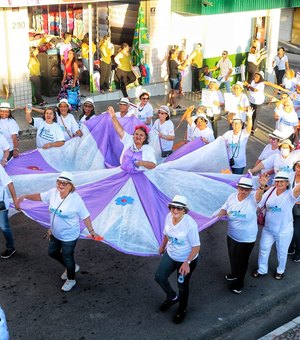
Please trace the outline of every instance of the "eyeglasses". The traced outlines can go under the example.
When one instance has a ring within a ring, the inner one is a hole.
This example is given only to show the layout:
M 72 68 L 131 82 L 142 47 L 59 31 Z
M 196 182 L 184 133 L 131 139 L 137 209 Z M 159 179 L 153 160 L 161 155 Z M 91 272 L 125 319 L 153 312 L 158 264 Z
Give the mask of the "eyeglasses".
M 179 212 L 180 211 L 184 210 L 184 207 L 180 207 L 171 205 L 169 207 L 170 210 L 176 210 L 176 208 Z
M 57 185 L 61 185 L 61 186 L 65 187 L 69 184 L 71 183 L 68 182 L 57 180 L 56 184 L 57 182 Z
M 149 100 L 149 97 L 143 97 L 140 99 L 145 100 Z

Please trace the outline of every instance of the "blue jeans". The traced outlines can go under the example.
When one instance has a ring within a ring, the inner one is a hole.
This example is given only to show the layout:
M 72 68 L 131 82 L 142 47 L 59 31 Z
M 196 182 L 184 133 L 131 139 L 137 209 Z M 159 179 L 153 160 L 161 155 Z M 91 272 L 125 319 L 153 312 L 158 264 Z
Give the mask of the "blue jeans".
M 156 282 L 158 283 L 167 295 L 167 299 L 173 299 L 176 297 L 176 293 L 171 286 L 168 279 L 171 274 L 176 270 L 177 272 L 177 280 L 180 273 L 178 271 L 182 264 L 182 262 L 177 262 L 170 258 L 167 252 L 165 252 L 161 260 L 156 272 L 155 277 Z M 190 274 L 186 275 L 183 283 L 178 283 L 179 293 L 179 310 L 185 310 L 187 306 L 188 302 L 189 292 L 189 283 L 192 273 L 195 268 L 197 263 L 198 257 L 190 263 Z
M 56 238 L 52 235 L 51 235 L 48 248 L 48 255 L 56 260 L 62 264 L 67 270 L 67 276 L 69 280 L 74 280 L 75 278 L 75 268 L 74 251 L 77 241 L 77 239 L 76 239 L 72 241 L 61 241 Z
M 225 84 L 226 92 L 230 93 L 231 92 L 230 85 L 231 85 L 231 81 L 229 80 L 222 82 L 221 86 L 220 84 L 220 89 L 222 85 Z M 222 78 L 221 76 L 216 79 L 219 81 L 220 81 L 223 77 Z
M 6 248 L 9 250 L 14 250 L 14 242 L 8 218 L 8 209 L 4 210 L 1 210 L 0 213 L 0 227 L 6 240 Z

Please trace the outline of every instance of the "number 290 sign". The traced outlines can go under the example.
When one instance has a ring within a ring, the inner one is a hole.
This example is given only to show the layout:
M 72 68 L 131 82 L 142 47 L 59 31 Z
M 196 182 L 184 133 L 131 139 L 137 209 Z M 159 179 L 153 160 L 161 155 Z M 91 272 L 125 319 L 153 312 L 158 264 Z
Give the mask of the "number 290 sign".
M 12 25 L 12 29 L 24 29 L 26 27 L 25 22 L 13 22 Z

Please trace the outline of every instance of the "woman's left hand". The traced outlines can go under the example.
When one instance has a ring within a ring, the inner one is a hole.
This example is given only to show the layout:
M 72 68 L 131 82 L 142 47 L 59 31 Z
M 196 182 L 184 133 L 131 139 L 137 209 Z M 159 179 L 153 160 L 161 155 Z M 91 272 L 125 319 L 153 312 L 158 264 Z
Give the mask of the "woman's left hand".
M 183 263 L 179 269 L 179 273 L 180 273 L 185 276 L 188 274 L 189 274 L 190 270 L 190 266 L 186 260 L 184 263 L 183 261 Z
M 13 157 L 16 158 L 19 156 L 19 150 L 15 148 L 13 151 Z

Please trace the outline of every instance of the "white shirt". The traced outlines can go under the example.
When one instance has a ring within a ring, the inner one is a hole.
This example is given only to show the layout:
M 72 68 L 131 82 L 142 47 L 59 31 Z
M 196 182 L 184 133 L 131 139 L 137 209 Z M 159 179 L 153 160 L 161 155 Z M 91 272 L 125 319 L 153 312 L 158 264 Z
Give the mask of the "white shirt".
M 142 160 L 145 161 L 153 162 L 153 163 L 157 164 L 156 161 L 155 154 L 153 148 L 149 145 L 146 144 L 141 147 L 142 155 Z M 122 165 L 123 156 L 124 152 L 128 149 L 132 147 L 137 150 L 138 150 L 134 143 L 133 138 L 134 137 L 126 132 L 125 131 L 123 138 L 121 141 L 124 146 L 122 153 L 120 157 L 120 162 Z M 138 166 L 140 167 L 136 167 L 136 170 L 143 171 L 148 169 L 143 166 Z
M 0 165 L 0 201 L 4 201 L 5 205 L 8 210 L 9 206 L 9 197 L 6 188 L 12 181 L 10 177 L 9 177 L 1 164 Z
M 259 207 L 263 207 L 266 200 L 266 211 L 265 224 L 264 229 L 270 233 L 277 236 L 283 236 L 289 232 L 293 229 L 293 221 L 292 208 L 299 198 L 300 197 L 294 198 L 293 191 L 292 189 L 288 189 L 278 196 L 276 193 L 276 188 L 271 194 L 268 199 L 267 198 L 270 193 L 270 191 L 274 188 L 270 188 L 263 196 L 261 201 L 259 203 Z
M 174 129 L 174 125 L 172 121 L 170 120 L 165 121 L 163 124 L 161 124 L 159 119 L 157 119 L 154 123 L 152 129 L 163 134 L 164 135 L 169 135 L 174 136 L 175 134 Z M 161 147 L 162 151 L 168 151 L 172 150 L 173 145 L 174 141 L 172 140 L 167 140 L 160 138 Z
M 218 61 L 217 66 L 219 69 L 220 67 L 220 75 L 221 77 L 225 77 L 227 76 L 230 69 L 232 69 L 232 65 L 231 61 L 227 58 L 223 61 L 223 58 L 222 58 Z
M 228 218 L 228 236 L 234 240 L 238 242 L 255 242 L 258 230 L 257 221 L 257 217 L 256 213 L 257 209 L 257 203 L 255 199 L 255 193 L 251 192 L 248 197 L 241 201 L 238 200 L 238 193 L 232 193 L 228 198 L 224 204 L 221 209 L 226 210 Z
M 70 113 L 68 113 L 66 117 L 61 116 L 63 115 L 58 115 L 56 112 L 57 122 L 57 123 L 60 127 L 64 135 L 65 141 L 70 140 L 75 134 L 79 129 L 78 124 L 75 119 L 74 116 Z
M 10 119 L 6 118 L 4 119 L 0 119 L 0 132 L 7 140 L 9 144 L 9 150 L 12 151 L 14 147 L 13 142 L 12 135 L 18 135 L 19 131 L 19 127 L 15 119 L 11 118 Z
M 115 112 L 116 117 L 119 118 L 131 117 L 132 115 L 136 117 L 137 117 L 136 113 L 136 109 L 135 108 L 130 106 L 128 109 L 127 113 L 122 117 L 120 112 Z
M 211 142 L 215 140 L 215 138 L 212 129 L 211 129 L 208 127 L 204 128 L 206 129 L 201 130 L 197 127 L 195 123 L 193 122 L 191 126 L 192 133 L 191 140 L 193 140 L 197 138 L 202 137 L 208 140 L 208 142 Z
M 273 150 L 271 144 L 267 144 L 259 156 L 258 159 L 262 161 L 268 158 L 273 155 L 278 154 L 280 155 L 280 152 L 278 148 Z M 265 168 L 261 170 L 261 173 L 265 173 L 273 169 L 273 167 L 269 168 Z M 269 179 L 268 183 L 269 185 L 271 184 L 274 177 L 274 174 L 270 174 L 272 175 L 269 175 Z
M 232 158 L 234 153 L 234 160 L 235 164 L 234 164 L 233 168 L 242 168 L 246 166 L 246 147 L 248 140 L 250 134 L 248 133 L 246 129 L 242 129 L 241 132 L 236 135 L 234 134 L 232 129 L 228 131 L 222 136 L 225 140 L 229 158 Z
M 254 91 L 250 90 L 249 93 L 249 99 L 250 103 L 258 105 L 260 105 L 264 103 L 265 96 L 264 91 L 265 86 L 264 82 L 256 83 L 253 79 L 250 86 L 259 91 Z
M 286 68 L 285 63 L 288 62 L 288 57 L 285 55 L 281 58 L 280 59 L 278 55 L 276 55 L 273 60 L 275 62 L 274 66 L 278 66 L 278 70 L 285 70 Z
M 214 104 L 215 101 L 219 102 L 220 104 L 224 104 L 224 98 L 222 92 L 219 90 L 215 91 L 207 90 L 210 91 L 210 95 L 209 99 L 210 101 L 208 104 L 207 102 L 208 106 L 204 105 L 207 107 L 207 116 L 212 117 L 213 115 L 217 115 L 221 113 L 221 106 L 217 105 Z
M 0 134 L 0 159 L 1 161 L 4 155 L 4 152 L 7 150 L 9 150 L 10 146 L 7 140 L 4 136 Z
M 236 104 L 236 109 L 235 113 L 239 113 L 240 116 L 243 122 L 247 121 L 246 120 L 246 113 L 245 109 L 250 106 L 250 103 L 248 97 L 243 93 L 241 93 L 241 95 L 237 97 L 238 96 L 233 95 L 232 99 Z
M 142 108 L 139 103 L 137 109 L 136 107 L 135 115 L 140 121 L 148 127 L 151 128 L 152 124 L 152 120 L 150 123 L 151 124 L 146 124 L 147 119 L 151 117 L 152 119 L 153 115 L 153 108 L 152 106 L 148 101 L 145 106 Z
M 275 112 L 278 114 L 279 118 L 276 122 L 276 129 L 282 132 L 286 139 L 294 133 L 294 127 L 298 125 L 298 118 L 297 114 L 294 109 L 293 111 L 289 113 L 285 111 L 284 110 L 282 106 L 278 107 L 280 108 L 275 107 Z
M 80 219 L 83 220 L 91 215 L 90 214 L 85 205 L 81 197 L 75 192 L 71 193 L 64 199 L 61 198 L 59 191 L 55 188 L 54 188 L 40 194 L 42 202 L 49 204 L 50 218 L 50 226 L 53 236 L 58 239 L 62 241 L 71 241 L 75 240 L 79 237 L 80 231 Z
M 172 214 L 168 213 L 166 217 L 164 229 L 163 234 L 168 237 L 167 248 L 167 252 L 170 257 L 175 261 L 179 262 L 183 262 L 187 259 L 191 252 L 192 248 L 200 245 L 200 239 L 197 224 L 193 218 L 185 214 L 182 219 L 178 224 L 174 225 L 172 221 Z M 195 258 L 199 255 L 197 254 Z
M 64 135 L 59 125 L 56 123 L 49 124 L 41 118 L 33 118 L 32 121 L 33 126 L 37 129 L 36 141 L 37 147 L 38 148 L 42 148 L 45 144 L 58 141 L 65 141 Z

